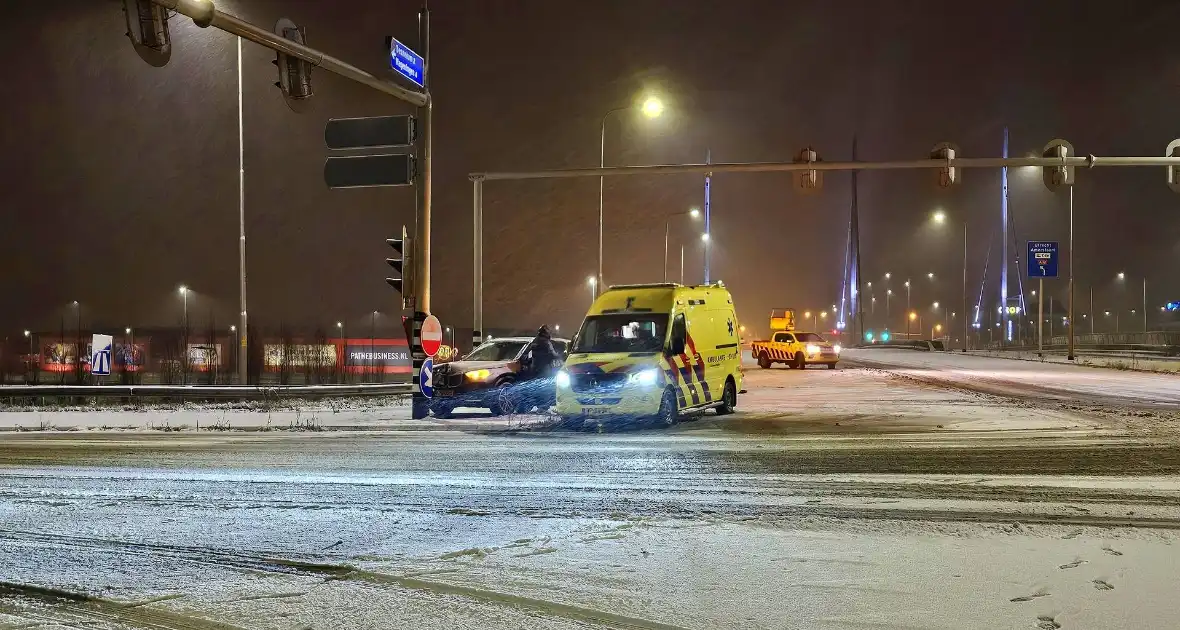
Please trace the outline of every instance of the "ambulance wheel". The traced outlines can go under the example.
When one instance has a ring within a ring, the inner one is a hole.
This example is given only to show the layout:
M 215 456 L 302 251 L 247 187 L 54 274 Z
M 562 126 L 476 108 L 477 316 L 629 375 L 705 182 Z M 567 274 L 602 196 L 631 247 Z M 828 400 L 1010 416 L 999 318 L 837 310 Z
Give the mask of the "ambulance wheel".
M 431 406 L 430 410 L 436 418 L 448 418 L 452 416 L 454 410 L 453 406 L 446 404 L 436 404 Z
M 724 386 L 721 405 L 716 408 L 717 415 L 727 415 L 731 414 L 735 411 L 736 403 L 736 387 L 732 379 L 727 378 Z
M 768 355 L 765 353 L 760 353 L 758 357 L 758 366 L 762 369 L 769 369 L 772 365 Z
M 801 353 L 797 353 L 794 358 L 792 365 L 792 369 L 805 369 L 806 365 L 805 356 Z
M 828 369 L 833 370 L 837 368 L 837 364 L 835 363 L 831 363 L 829 364 L 828 365 Z
M 660 407 L 656 417 L 656 422 L 658 426 L 665 427 L 670 427 L 674 425 L 678 422 L 678 410 L 676 397 L 672 389 L 665 389 L 661 402 Z

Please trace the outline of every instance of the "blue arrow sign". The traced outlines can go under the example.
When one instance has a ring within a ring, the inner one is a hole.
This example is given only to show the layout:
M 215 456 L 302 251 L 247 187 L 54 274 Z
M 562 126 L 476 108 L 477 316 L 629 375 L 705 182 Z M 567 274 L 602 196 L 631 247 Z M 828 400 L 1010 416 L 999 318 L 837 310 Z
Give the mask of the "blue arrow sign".
M 1058 278 L 1059 242 L 1042 242 L 1030 241 L 1026 244 L 1028 249 L 1027 271 L 1029 278 Z
M 394 38 L 390 37 L 389 56 L 391 69 L 419 87 L 424 87 L 424 59 L 414 51 Z
M 420 376 L 420 385 L 421 393 L 427 398 L 432 398 L 433 394 L 433 384 L 432 380 L 433 364 L 432 359 L 427 358 L 421 367 Z

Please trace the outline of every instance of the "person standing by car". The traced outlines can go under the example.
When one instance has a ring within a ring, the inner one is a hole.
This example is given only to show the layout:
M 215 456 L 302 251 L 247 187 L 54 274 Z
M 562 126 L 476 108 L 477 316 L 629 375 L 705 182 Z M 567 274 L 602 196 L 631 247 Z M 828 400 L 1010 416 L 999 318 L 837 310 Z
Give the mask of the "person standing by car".
M 550 332 L 546 325 L 542 325 L 538 330 L 537 334 L 530 344 L 524 355 L 529 358 L 526 380 L 541 378 L 552 378 L 558 369 L 561 359 L 553 345 Z

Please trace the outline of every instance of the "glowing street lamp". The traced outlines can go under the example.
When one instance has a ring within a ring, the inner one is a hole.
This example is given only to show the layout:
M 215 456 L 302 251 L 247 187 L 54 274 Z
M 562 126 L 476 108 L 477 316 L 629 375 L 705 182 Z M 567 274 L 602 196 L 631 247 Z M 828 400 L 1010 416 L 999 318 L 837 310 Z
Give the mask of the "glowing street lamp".
M 648 118 L 655 118 L 660 116 L 664 110 L 664 106 L 662 102 L 658 97 L 650 96 L 642 102 L 641 110 L 644 116 Z
M 601 281 L 603 274 L 604 213 L 603 208 L 603 199 L 604 179 L 601 175 L 599 179 L 598 264 L 596 277 Z M 661 100 L 654 96 L 649 96 L 641 103 L 640 110 L 646 118 L 651 119 L 658 117 L 664 112 L 664 106 Z M 601 117 L 600 132 L 600 168 L 605 167 L 605 133 L 607 121 L 611 114 L 627 110 L 633 106 L 627 106 L 609 110 Z

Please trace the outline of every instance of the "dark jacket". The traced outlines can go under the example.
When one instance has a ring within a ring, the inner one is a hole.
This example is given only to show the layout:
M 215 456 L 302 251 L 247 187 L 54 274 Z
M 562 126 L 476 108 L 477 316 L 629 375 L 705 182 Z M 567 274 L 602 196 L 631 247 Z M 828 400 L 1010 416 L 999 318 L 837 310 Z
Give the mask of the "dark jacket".
M 539 334 L 530 344 L 529 350 L 526 354 L 531 357 L 528 370 L 531 377 L 549 377 L 555 374 L 559 366 L 561 359 L 548 335 Z

